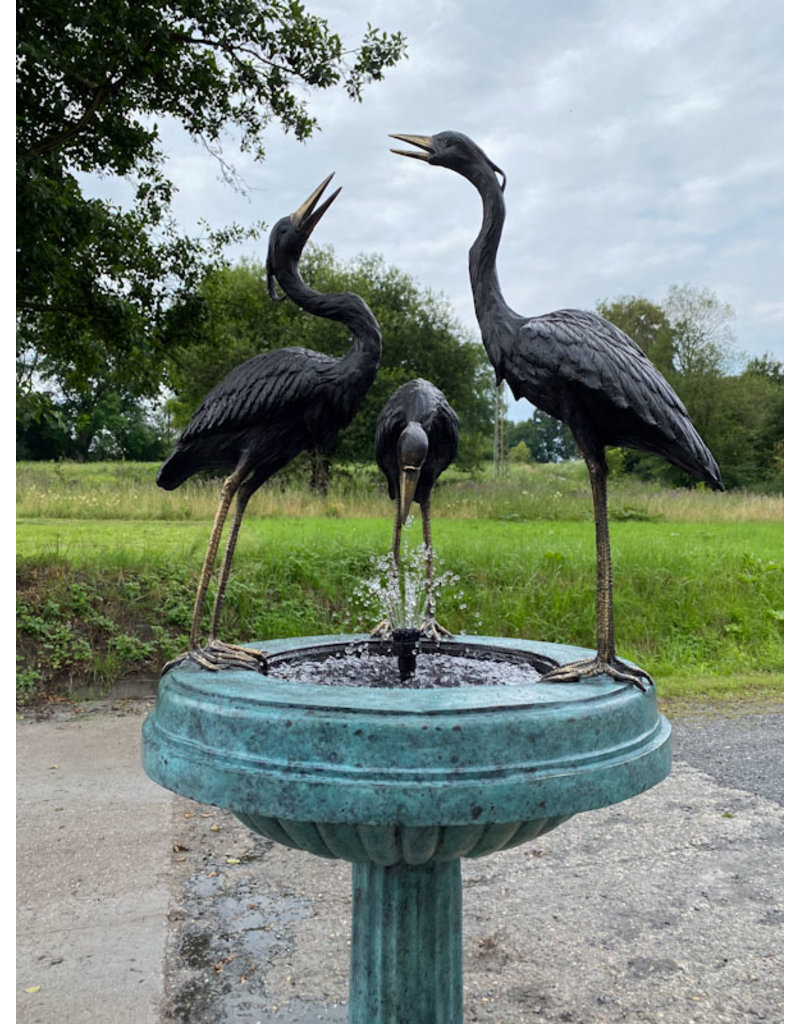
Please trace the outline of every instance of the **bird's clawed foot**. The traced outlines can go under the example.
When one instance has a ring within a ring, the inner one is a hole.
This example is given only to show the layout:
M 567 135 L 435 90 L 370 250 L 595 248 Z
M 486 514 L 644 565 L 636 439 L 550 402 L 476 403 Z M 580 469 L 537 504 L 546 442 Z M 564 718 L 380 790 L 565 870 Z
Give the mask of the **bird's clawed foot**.
M 442 640 L 453 637 L 452 633 L 431 617 L 424 620 L 420 626 L 420 638 L 439 644 Z M 388 620 L 382 620 L 370 634 L 370 638 L 385 641 L 392 641 L 395 631 L 391 624 Z
M 268 667 L 268 660 L 266 654 L 259 650 L 223 642 L 212 638 L 204 648 L 196 647 L 166 664 L 162 670 L 162 675 L 166 674 L 169 670 L 186 661 L 192 661 L 206 670 L 217 671 L 224 669 L 234 669 L 255 671 L 266 675 Z
M 550 683 L 575 682 L 600 675 L 607 675 L 616 681 L 634 685 L 640 690 L 645 691 L 648 685 L 654 686 L 652 677 L 641 668 L 631 666 L 616 658 L 606 661 L 598 656 L 593 658 L 569 663 L 549 671 L 541 677 L 540 681 Z
M 453 634 L 439 623 L 432 616 L 425 619 L 420 628 L 420 632 L 421 638 L 432 641 L 438 644 L 443 640 L 448 638 L 452 638 Z

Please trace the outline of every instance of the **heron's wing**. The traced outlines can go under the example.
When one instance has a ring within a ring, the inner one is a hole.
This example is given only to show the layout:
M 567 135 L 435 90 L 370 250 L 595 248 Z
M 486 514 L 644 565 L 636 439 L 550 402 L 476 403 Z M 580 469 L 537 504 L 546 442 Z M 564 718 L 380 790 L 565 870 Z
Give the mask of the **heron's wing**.
M 459 434 L 459 418 L 442 394 L 438 391 L 435 412 L 426 428 L 429 438 L 429 457 L 435 462 L 436 477 L 446 468 L 450 465 L 457 455 Z
M 594 442 L 606 445 L 621 445 L 659 454 L 719 490 L 722 484 L 718 465 L 694 426 L 685 407 L 670 385 L 635 342 L 610 322 L 594 314 L 575 310 L 561 310 L 526 322 L 521 330 L 519 351 L 511 356 L 516 370 L 526 363 L 535 368 L 536 383 L 521 391 L 535 404 L 574 425 L 568 411 L 576 403 L 588 413 Z
M 406 424 L 407 420 L 401 388 L 394 392 L 381 410 L 376 421 L 375 442 L 375 456 L 378 465 L 388 480 L 390 497 L 394 498 L 398 474 L 397 445 L 399 436 Z
M 674 437 L 678 421 L 688 420 L 688 414 L 683 404 L 666 380 L 636 343 L 621 330 L 602 317 L 583 311 L 566 309 L 536 317 L 526 322 L 520 334 L 519 355 L 538 368 L 544 379 L 578 387 L 602 399 L 603 404 L 621 410 L 629 410 L 645 425 L 659 428 Z
M 183 441 L 206 434 L 244 429 L 255 424 L 267 425 L 284 419 L 289 415 L 296 415 L 299 420 L 303 418 L 310 402 L 321 397 L 318 393 L 319 385 L 336 361 L 322 353 L 297 347 L 288 347 L 257 355 L 237 366 L 206 396 L 181 437 Z

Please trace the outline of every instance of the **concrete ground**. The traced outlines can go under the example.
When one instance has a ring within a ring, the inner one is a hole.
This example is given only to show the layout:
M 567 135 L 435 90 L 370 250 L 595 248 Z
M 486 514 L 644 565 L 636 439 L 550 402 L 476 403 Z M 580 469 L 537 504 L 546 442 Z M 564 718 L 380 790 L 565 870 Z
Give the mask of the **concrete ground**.
M 350 888 L 348 865 L 284 849 L 250 833 L 227 812 L 177 797 L 152 783 L 139 767 L 140 729 L 150 701 L 100 702 L 22 719 L 17 726 L 17 1021 L 21 1024 L 229 1024 L 346 1022 Z M 518 1024 L 525 1022 L 716 1024 L 783 1021 L 783 715 L 777 710 L 762 713 L 674 719 L 675 765 L 669 779 L 634 800 L 576 817 L 546 836 L 507 852 L 463 863 L 465 1023 Z

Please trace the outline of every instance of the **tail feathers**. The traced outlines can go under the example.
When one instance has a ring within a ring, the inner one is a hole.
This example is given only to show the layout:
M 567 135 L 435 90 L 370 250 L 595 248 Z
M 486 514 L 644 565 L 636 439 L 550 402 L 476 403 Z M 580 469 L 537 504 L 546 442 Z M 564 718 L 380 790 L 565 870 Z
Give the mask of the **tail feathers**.
M 156 482 L 158 486 L 166 490 L 174 490 L 197 471 L 198 466 L 186 458 L 186 453 L 177 448 L 161 466 L 156 477 Z
M 716 476 L 707 478 L 707 481 L 714 491 L 724 491 L 725 489 L 721 476 L 717 467 Z
M 719 466 L 710 451 L 700 437 L 696 434 L 695 468 L 689 470 L 696 478 L 706 483 L 715 491 L 724 491 L 724 487 Z
M 693 453 L 694 458 L 689 457 L 689 452 L 679 454 L 672 452 L 668 453 L 662 452 L 669 461 L 698 480 L 708 485 L 715 491 L 725 491 L 718 464 L 707 448 L 698 437 L 699 449 Z

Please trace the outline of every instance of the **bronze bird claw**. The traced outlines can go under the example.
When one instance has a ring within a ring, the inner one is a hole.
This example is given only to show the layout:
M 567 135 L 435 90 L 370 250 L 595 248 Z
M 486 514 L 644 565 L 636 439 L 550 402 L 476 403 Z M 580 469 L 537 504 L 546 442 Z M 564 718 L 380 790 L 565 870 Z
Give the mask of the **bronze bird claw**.
M 439 623 L 433 618 L 429 618 L 424 621 L 420 629 L 420 634 L 423 639 L 429 640 L 439 644 L 443 639 L 452 638 L 453 634 Z
M 652 677 L 642 669 L 628 665 L 616 658 L 609 662 L 598 657 L 569 663 L 551 670 L 542 676 L 540 681 L 550 683 L 562 683 L 574 682 L 600 675 L 607 675 L 616 681 L 634 685 L 643 692 L 646 690 L 645 680 L 650 686 L 654 685 Z
M 371 632 L 369 638 L 384 641 L 391 640 L 393 631 L 390 623 L 387 619 L 383 619 Z
M 255 671 L 266 675 L 268 667 L 268 657 L 261 651 L 212 639 L 206 647 L 193 649 L 165 664 L 162 670 L 162 676 L 172 668 L 186 661 L 192 661 L 208 671 L 219 671 L 223 669 L 235 669 Z

